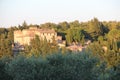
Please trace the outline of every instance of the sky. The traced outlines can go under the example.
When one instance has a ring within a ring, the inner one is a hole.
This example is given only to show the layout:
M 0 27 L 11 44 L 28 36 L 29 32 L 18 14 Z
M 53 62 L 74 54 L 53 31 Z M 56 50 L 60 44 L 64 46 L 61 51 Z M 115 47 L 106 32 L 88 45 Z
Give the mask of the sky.
M 27 23 L 28 24 L 38 24 L 38 25 L 43 23 L 50 22 L 57 23 L 65 21 L 70 22 L 75 20 L 79 20 L 81 22 L 88 21 L 94 18 L 95 17 L 99 19 L 99 21 L 120 21 L 120 0 L 0 0 L 0 27 L 5 27 L 18 26 L 19 24 L 21 25 L 25 20 Z

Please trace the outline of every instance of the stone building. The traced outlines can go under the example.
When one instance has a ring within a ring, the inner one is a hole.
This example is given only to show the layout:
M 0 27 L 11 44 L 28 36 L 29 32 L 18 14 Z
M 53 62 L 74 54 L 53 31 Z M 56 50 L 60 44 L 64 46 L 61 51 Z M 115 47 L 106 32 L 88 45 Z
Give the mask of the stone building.
M 51 43 L 54 37 L 56 41 L 57 39 L 57 34 L 54 29 L 40 29 L 36 27 L 30 27 L 29 29 L 25 29 L 21 31 L 22 30 L 18 30 L 14 31 L 14 43 L 19 43 L 21 45 L 26 45 L 24 44 L 30 45 L 30 41 L 34 38 L 35 38 L 35 35 L 38 35 L 40 39 L 45 39 L 46 38 L 48 42 L 50 42 Z

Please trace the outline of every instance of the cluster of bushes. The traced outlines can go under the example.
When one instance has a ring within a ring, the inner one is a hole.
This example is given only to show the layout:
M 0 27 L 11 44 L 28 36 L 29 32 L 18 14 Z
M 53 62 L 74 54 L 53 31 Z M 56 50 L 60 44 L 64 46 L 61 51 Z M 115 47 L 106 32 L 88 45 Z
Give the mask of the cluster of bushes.
M 55 54 L 49 55 L 45 57 L 35 57 L 33 56 L 28 58 L 24 56 L 20 55 L 13 58 L 11 58 L 5 57 L 0 59 L 0 80 L 117 80 L 120 78 L 119 76 L 119 68 L 117 68 L 118 70 L 116 71 L 115 71 L 111 68 L 112 69 L 107 69 L 104 62 L 103 64 L 97 57 L 93 57 L 92 55 L 87 53 L 73 54 L 64 54 L 59 53 Z

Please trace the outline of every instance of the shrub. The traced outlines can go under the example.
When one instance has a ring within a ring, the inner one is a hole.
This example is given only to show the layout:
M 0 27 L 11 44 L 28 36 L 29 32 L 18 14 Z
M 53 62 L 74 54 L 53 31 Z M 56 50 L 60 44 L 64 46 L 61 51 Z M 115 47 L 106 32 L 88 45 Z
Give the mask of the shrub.
M 53 80 L 78 80 L 82 79 L 83 80 L 88 80 L 89 78 L 89 80 L 93 79 L 93 73 L 92 75 L 93 71 L 92 70 L 95 66 L 97 62 L 97 60 L 95 58 L 91 57 L 90 56 L 90 55 L 84 53 L 82 54 L 68 54 L 64 55 L 60 54 L 52 55 L 47 57 L 48 63 L 50 68 L 49 75 L 50 73 L 50 78 Z
M 34 56 L 27 58 L 24 56 L 20 55 L 16 57 L 11 60 L 4 59 L 0 60 L 0 80 L 112 80 L 119 79 L 119 65 L 115 70 L 111 68 L 112 69 L 108 69 L 106 66 L 106 63 L 101 63 L 97 57 L 93 57 L 93 55 L 89 53 L 85 53 L 71 54 L 66 54 L 59 53 L 55 54 L 49 55 L 46 57 L 36 57 Z M 7 64 L 5 63 L 8 62 Z
M 0 58 L 0 80 L 12 80 L 12 78 L 7 72 L 6 68 L 10 61 L 10 58 L 8 57 L 4 57 Z
M 11 62 L 9 65 L 8 69 L 8 73 L 13 77 L 13 80 L 34 80 L 34 76 L 36 73 L 34 61 L 33 59 L 25 58 L 25 57 L 20 55 L 20 56 L 15 57 Z

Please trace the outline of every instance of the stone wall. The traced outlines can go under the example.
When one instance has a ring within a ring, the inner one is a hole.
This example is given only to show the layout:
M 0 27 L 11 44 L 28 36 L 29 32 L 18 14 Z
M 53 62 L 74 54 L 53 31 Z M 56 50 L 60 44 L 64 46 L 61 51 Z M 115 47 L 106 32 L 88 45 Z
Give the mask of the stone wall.
M 51 29 L 40 29 L 32 27 L 32 28 L 21 30 L 23 31 L 19 30 L 14 31 L 14 41 L 15 43 L 19 43 L 21 45 L 26 45 L 24 44 L 30 45 L 30 43 L 31 39 L 35 38 L 35 35 L 37 35 L 41 38 L 39 39 L 45 39 L 46 38 L 48 42 L 52 42 L 54 36 L 55 40 L 57 37 L 57 32 L 56 34 L 55 30 Z

